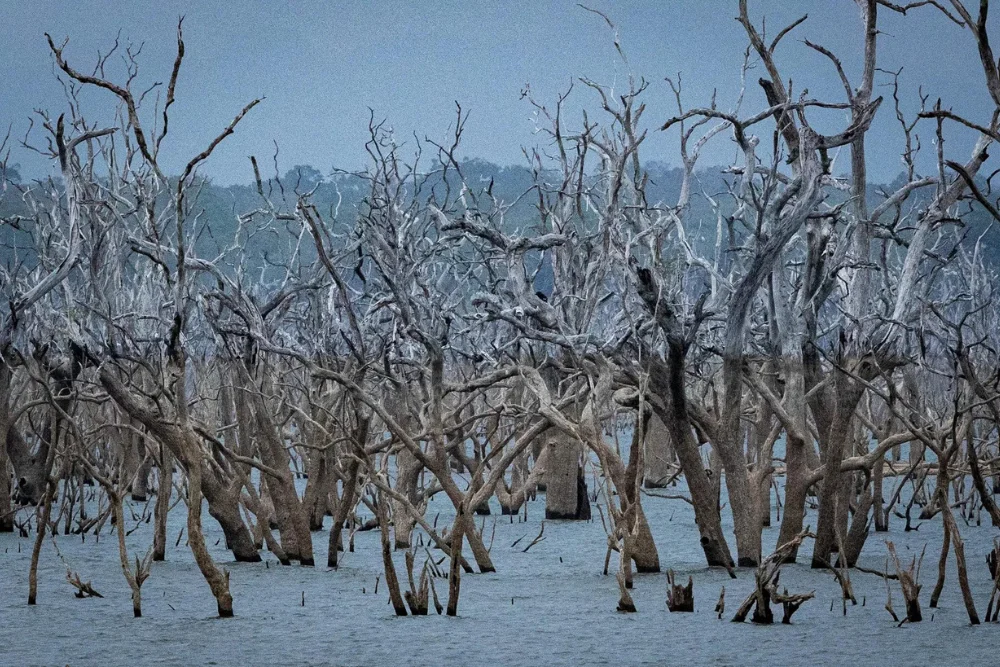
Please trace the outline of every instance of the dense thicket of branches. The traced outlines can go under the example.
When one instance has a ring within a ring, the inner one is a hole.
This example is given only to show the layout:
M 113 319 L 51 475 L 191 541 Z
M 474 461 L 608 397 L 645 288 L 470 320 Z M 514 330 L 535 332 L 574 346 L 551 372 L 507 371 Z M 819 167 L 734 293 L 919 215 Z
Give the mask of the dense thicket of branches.
M 709 566 L 758 566 L 757 613 L 769 618 L 765 598 L 786 603 L 786 619 L 808 597 L 777 594 L 777 566 L 798 556 L 808 496 L 819 504 L 811 564 L 839 572 L 855 564 L 872 526 L 881 532 L 897 499 L 886 477 L 910 480 L 924 515 L 940 514 L 962 573 L 966 565 L 952 507 L 969 515 L 980 506 L 1000 525 L 995 501 L 1000 410 L 995 270 L 964 223 L 974 207 L 1000 219 L 991 198 L 988 147 L 999 137 L 1000 77 L 986 31 L 988 2 L 971 14 L 960 1 L 914 3 L 968 29 L 994 106 L 966 118 L 926 99 L 914 118 L 902 113 L 895 77 L 877 69 L 878 13 L 916 9 L 878 0 L 858 0 L 864 46 L 858 81 L 849 80 L 837 56 L 815 43 L 845 85 L 842 100 L 816 100 L 781 77 L 781 52 L 796 23 L 769 40 L 740 0 L 737 11 L 749 41 L 743 81 L 765 89 L 767 109 L 692 107 L 672 81 L 674 116 L 646 125 L 647 82 L 631 78 L 623 91 L 582 79 L 571 94 L 591 96 L 600 110 L 575 122 L 562 112 L 567 95 L 550 104 L 529 98 L 546 141 L 529 154 L 531 179 L 516 196 L 504 198 L 487 182 L 469 177 L 457 156 L 466 118 L 459 106 L 449 140 L 402 146 L 383 124 L 370 124 L 369 168 L 349 177 L 364 193 L 352 207 L 316 205 L 317 180 L 265 178 L 251 157 L 257 192 L 252 209 L 233 211 L 233 233 L 216 237 L 200 218 L 198 168 L 259 103 L 254 99 L 177 177 L 164 174 L 158 158 L 185 53 L 179 24 L 177 59 L 161 97 L 132 89 L 137 65 L 129 52 L 124 82 L 105 77 L 106 56 L 90 71 L 50 38 L 69 109 L 55 119 L 42 113 L 32 147 L 59 161 L 61 177 L 28 183 L 5 180 L 17 212 L 2 220 L 10 243 L 2 278 L 5 308 L 0 326 L 0 529 L 12 530 L 18 507 L 35 505 L 34 525 L 98 531 L 109 513 L 121 524 L 122 497 L 157 493 L 152 560 L 163 559 L 171 488 L 182 489 L 190 547 L 224 617 L 234 612 L 226 572 L 211 559 L 201 528 L 203 498 L 237 561 L 258 561 L 264 547 L 285 563 L 314 564 L 312 535 L 330 514 L 330 567 L 360 504 L 369 507 L 381 532 L 386 578 L 396 613 L 427 613 L 429 561 L 417 585 L 410 551 L 405 605 L 390 551 L 411 546 L 415 527 L 450 559 L 447 613 L 456 614 L 462 572 L 495 570 L 474 518 L 495 495 L 505 513 L 515 513 L 544 484 L 549 518 L 587 519 L 594 493 L 608 517 L 608 554 L 619 552 L 620 609 L 629 609 L 632 571 L 660 571 L 660 560 L 643 507 L 650 489 L 684 479 Z M 893 108 L 903 129 L 905 177 L 891 191 L 871 192 L 865 166 L 866 135 L 874 117 Z M 675 200 L 653 199 L 640 150 L 649 131 L 680 133 L 681 186 Z M 724 190 L 698 192 L 697 162 L 708 141 L 732 141 L 739 158 L 718 177 Z M 117 116 L 93 122 L 82 115 L 78 94 L 89 87 L 119 100 Z M 130 561 L 123 537 L 119 549 L 138 615 L 149 560 Z M 981 134 L 972 155 L 950 156 L 945 139 L 955 123 Z M 452 526 L 436 530 L 424 517 L 428 500 L 441 493 L 455 509 Z M 89 517 L 81 500 L 83 480 L 97 480 L 107 499 L 103 516 Z M 779 489 L 783 510 L 775 554 L 760 536 L 771 520 L 772 487 Z M 809 120 L 832 109 L 845 118 L 838 133 L 820 134 Z M 917 152 L 931 143 L 938 152 L 931 173 L 917 169 Z M 719 487 L 724 481 L 735 532 L 724 532 Z M 889 81 L 893 101 L 875 95 L 877 76 Z M 623 429 L 630 435 L 623 451 L 607 440 Z M 40 535 L 35 544 L 30 599 L 33 603 Z M 587 485 L 589 467 L 600 472 L 598 489 Z M 746 80 L 752 64 L 764 75 L 757 83 Z M 296 487 L 296 470 L 309 476 L 303 492 Z M 270 250 L 249 262 L 248 246 Z

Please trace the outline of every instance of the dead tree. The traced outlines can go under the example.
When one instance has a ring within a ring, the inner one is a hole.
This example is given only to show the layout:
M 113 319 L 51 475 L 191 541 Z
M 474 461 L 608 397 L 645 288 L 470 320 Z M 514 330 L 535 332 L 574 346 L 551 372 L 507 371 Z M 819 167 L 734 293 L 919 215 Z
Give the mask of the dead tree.
M 694 612 L 693 579 L 689 575 L 689 580 L 686 586 L 682 586 L 676 583 L 674 571 L 672 569 L 667 572 L 667 605 L 670 612 Z
M 807 528 L 797 535 L 793 540 L 782 545 L 762 562 L 755 572 L 755 588 L 739 607 L 731 622 L 742 623 L 753 608 L 752 622 L 762 624 L 773 624 L 773 613 L 770 606 L 772 601 L 781 602 L 783 606 L 783 623 L 788 624 L 793 613 L 806 601 L 814 597 L 814 593 L 789 595 L 786 588 L 780 595 L 777 590 L 781 567 L 787 560 L 788 554 L 794 551 L 806 537 L 815 537 Z
M 919 595 L 921 588 L 919 582 L 919 573 L 923 558 L 923 551 L 918 561 L 915 555 L 908 568 L 904 569 L 897 556 L 893 543 L 887 540 L 886 545 L 895 565 L 896 575 L 899 581 L 906 607 L 906 620 L 910 622 L 922 622 L 922 615 L 919 600 Z M 891 608 L 891 602 L 887 604 L 887 608 Z

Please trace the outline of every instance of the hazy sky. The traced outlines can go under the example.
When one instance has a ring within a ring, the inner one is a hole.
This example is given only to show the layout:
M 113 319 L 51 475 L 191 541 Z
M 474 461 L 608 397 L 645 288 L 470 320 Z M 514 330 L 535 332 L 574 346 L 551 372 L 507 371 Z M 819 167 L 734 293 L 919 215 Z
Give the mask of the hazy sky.
M 362 166 L 369 106 L 403 137 L 445 138 L 457 99 L 470 113 L 462 153 L 506 164 L 524 163 L 520 147 L 538 143 L 530 107 L 519 95 L 527 83 L 540 101 L 550 102 L 578 76 L 621 87 L 630 71 L 649 80 L 647 121 L 658 126 L 675 111 L 665 77 L 682 73 L 686 105 L 707 105 L 715 88 L 722 108 L 735 100 L 746 37 L 736 20 L 737 0 L 591 1 L 617 23 L 629 64 L 621 64 L 604 21 L 568 0 L 277 1 L 5 0 L 0 4 L 0 123 L 22 137 L 33 109 L 65 110 L 65 102 L 43 34 L 70 39 L 64 55 L 81 70 L 91 70 L 99 50 L 108 50 L 120 29 L 122 39 L 143 44 L 138 89 L 168 79 L 175 52 L 176 17 L 184 13 L 186 56 L 171 117 L 171 136 L 162 153 L 171 172 L 203 148 L 249 99 L 267 96 L 203 169 L 223 184 L 250 179 L 248 156 L 269 157 L 277 140 L 282 170 L 303 162 L 327 171 L 334 165 L 350 168 Z M 990 105 L 971 34 L 948 21 L 935 10 L 923 8 L 904 18 L 882 10 L 879 66 L 894 70 L 905 66 L 901 79 L 908 112 L 916 110 L 918 89 L 980 123 L 987 123 Z M 860 18 L 853 0 L 750 0 L 755 21 L 766 17 L 769 35 L 806 12 L 810 18 L 779 47 L 777 59 L 785 77 L 814 96 L 840 101 L 845 95 L 828 61 L 800 43 L 804 37 L 835 50 L 854 80 L 860 67 Z M 887 181 L 900 171 L 900 132 L 890 103 L 880 110 L 869 145 L 871 178 Z M 651 133 L 643 159 L 676 163 L 676 130 Z M 110 121 L 111 94 L 89 90 L 84 100 L 89 118 Z M 37 156 L 16 149 L 12 160 L 33 176 L 52 168 Z M 734 149 L 728 136 L 717 138 L 703 163 L 729 161 Z M 764 108 L 756 70 L 751 75 L 744 111 L 748 114 Z M 593 118 L 600 113 L 592 90 L 576 86 L 573 108 L 587 107 Z M 967 151 L 973 138 L 950 127 L 948 149 Z M 824 130 L 842 129 L 844 116 L 838 112 L 816 120 Z M 924 121 L 924 152 L 932 152 L 933 127 Z

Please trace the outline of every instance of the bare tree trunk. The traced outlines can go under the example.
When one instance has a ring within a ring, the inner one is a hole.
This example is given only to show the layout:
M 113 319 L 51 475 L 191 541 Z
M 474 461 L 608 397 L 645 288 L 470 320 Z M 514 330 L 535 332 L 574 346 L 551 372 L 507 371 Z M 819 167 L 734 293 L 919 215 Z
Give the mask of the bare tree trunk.
M 668 337 L 668 358 L 666 364 L 652 356 L 649 361 L 648 372 L 650 391 L 660 399 L 652 403 L 653 410 L 668 428 L 673 446 L 690 491 L 701 543 L 708 565 L 732 568 L 733 562 L 721 523 L 717 500 L 713 500 L 712 484 L 707 474 L 693 433 L 688 409 L 685 382 L 685 359 L 687 344 L 677 322 L 670 318 L 664 318 L 660 325 Z M 661 290 L 656 285 L 651 272 L 645 270 L 638 272 L 639 282 L 637 288 L 650 313 L 664 313 L 668 311 L 660 307 Z
M 938 577 L 932 592 L 929 604 L 930 608 L 937 608 L 940 596 L 943 591 L 946 576 L 947 566 L 947 557 L 949 553 L 951 540 L 951 533 L 949 527 L 946 522 L 942 522 L 943 534 L 942 546 L 938 566 Z
M 149 493 L 149 478 L 153 465 L 153 459 L 146 451 L 144 440 L 140 438 L 136 446 L 138 448 L 141 458 L 131 485 L 131 499 L 138 502 L 144 502 L 148 499 Z
M 661 569 L 658 553 L 648 522 L 641 506 L 641 502 L 637 501 L 634 531 L 627 538 L 629 545 L 627 550 L 635 564 L 636 571 L 640 573 L 659 573 Z
M 481 535 L 477 529 L 471 513 L 463 511 L 461 516 L 464 520 L 465 537 L 468 539 L 469 545 L 478 567 L 480 573 L 484 573 L 495 572 L 495 567 L 492 562 L 489 552 L 484 543 Z
M 400 591 L 398 578 L 392 558 L 392 550 L 390 542 L 390 534 L 388 526 L 389 519 L 381 493 L 377 493 L 373 503 L 376 510 L 379 525 L 382 560 L 391 603 L 397 616 L 407 616 L 407 611 Z
M 0 447 L 0 533 L 13 532 L 13 509 L 11 501 L 11 479 L 10 466 L 5 447 Z
M 329 488 L 332 477 L 328 470 L 328 450 L 322 450 L 310 449 L 307 458 L 307 473 L 308 477 L 302 503 L 306 511 L 310 530 L 315 531 L 322 530 L 328 507 Z
M 553 434 L 546 445 L 547 456 L 546 476 L 546 503 L 545 518 L 552 520 L 581 520 L 589 517 L 582 516 L 578 481 L 582 475 L 580 460 L 583 445 L 563 434 Z
M 396 479 L 395 490 L 404 497 L 415 507 L 420 507 L 423 500 L 422 495 L 418 489 L 418 483 L 423 466 L 408 449 L 402 448 L 396 455 Z M 412 532 L 416 522 L 399 500 L 393 500 L 393 507 L 394 541 L 396 549 L 405 549 L 410 547 Z
M 840 467 L 844 457 L 846 443 L 851 441 L 853 414 L 863 391 L 859 384 L 839 371 L 835 379 L 837 408 L 836 417 L 832 422 L 823 457 L 825 472 L 821 486 L 816 534 L 812 564 L 813 568 L 825 568 L 827 563 L 832 562 L 831 555 L 836 545 L 837 504 L 841 494 L 841 477 Z
M 634 508 L 633 524 L 625 535 L 625 550 L 634 562 L 638 573 L 653 573 L 661 571 L 657 549 L 648 522 L 642 508 L 640 486 L 642 481 L 641 477 L 645 468 L 644 455 L 645 428 L 651 420 L 643 418 L 640 412 L 634 429 L 630 446 L 628 463 L 624 472 L 624 489 L 619 490 L 630 508 Z M 628 578 L 631 584 L 631 571 L 627 570 Z
M 201 524 L 201 508 L 202 500 L 201 487 L 202 475 L 199 467 L 192 465 L 188 472 L 188 516 L 187 521 L 188 541 L 196 562 L 212 593 L 216 599 L 219 617 L 233 617 L 233 600 L 229 590 L 229 572 L 219 569 L 210 556 L 204 537 Z
M 37 572 L 41 550 L 44 539 L 50 528 L 49 524 L 53 502 L 58 491 L 57 481 L 51 474 L 54 462 L 57 445 L 56 441 L 59 436 L 59 418 L 53 414 L 46 426 L 42 440 L 48 444 L 45 450 L 46 454 L 43 468 L 44 472 L 45 488 L 41 503 L 41 508 L 36 512 L 37 522 L 35 539 L 33 546 L 29 570 L 29 586 L 28 605 L 36 605 L 37 591 Z
M 846 567 L 855 567 L 862 551 L 869 534 L 868 523 L 868 512 L 873 507 L 874 495 L 867 487 L 858 498 L 855 512 L 844 540 L 843 553 L 838 554 L 842 564 L 846 562 Z
M 289 454 L 282 440 L 277 426 L 269 414 L 267 405 L 261 392 L 273 393 L 271 389 L 270 370 L 266 367 L 260 370 L 264 378 L 264 388 L 259 390 L 255 385 L 245 364 L 237 364 L 240 382 L 236 392 L 237 400 L 246 401 L 255 422 L 261 456 L 265 464 L 278 473 L 277 477 L 270 477 L 267 482 L 275 508 L 275 515 L 281 540 L 282 548 L 290 560 L 298 560 L 303 566 L 312 566 L 314 562 L 309 522 L 306 510 L 299 498 L 290 466 Z
M 514 459 L 511 469 L 511 483 L 509 488 L 502 479 L 496 488 L 496 495 L 500 503 L 502 516 L 515 516 L 528 498 L 533 497 L 540 481 L 544 475 L 545 469 L 545 458 L 542 454 L 530 471 L 527 470 L 528 464 L 528 453 L 526 449 L 521 455 Z
M 837 499 L 835 517 L 835 535 L 843 537 L 847 534 L 850 514 L 851 501 L 854 497 L 855 473 L 850 472 L 842 475 L 840 487 Z M 834 544 L 836 550 L 839 552 L 839 541 Z
M 160 464 L 158 470 L 158 484 L 157 497 L 154 509 L 154 526 L 153 553 L 152 557 L 154 561 L 165 561 L 165 554 L 167 535 L 167 520 L 171 502 L 174 464 L 173 457 L 169 449 L 161 444 L 159 445 L 160 453 Z
M 328 560 L 327 567 L 336 569 L 338 565 L 338 553 L 341 548 L 342 540 L 341 536 L 344 525 L 355 504 L 358 474 L 360 466 L 357 458 L 352 458 L 348 464 L 347 470 L 343 484 L 343 491 L 336 508 L 333 524 L 330 534 L 328 552 Z
M 463 520 L 465 513 L 464 504 L 460 504 L 457 511 L 451 534 L 451 560 L 449 570 L 449 594 L 446 615 L 451 616 L 456 616 L 460 590 L 461 568 L 460 566 L 464 533 Z
M 209 514 L 218 521 L 225 534 L 227 547 L 231 549 L 238 562 L 260 562 L 261 558 L 248 529 L 240 513 L 240 498 L 238 488 L 224 484 L 211 468 L 202 475 L 203 453 L 196 440 L 198 436 L 186 425 L 182 426 L 172 419 L 167 419 L 153 411 L 144 397 L 138 397 L 125 387 L 107 365 L 100 370 L 101 383 L 115 402 L 131 417 L 142 423 L 150 434 L 156 437 L 163 446 L 169 449 L 190 476 L 192 468 L 199 467 L 199 498 L 203 495 L 209 506 Z
M 806 497 L 808 489 L 807 472 L 805 457 L 805 444 L 798 438 L 786 437 L 786 469 L 784 510 L 777 542 L 778 546 L 790 543 L 803 529 L 804 525 Z M 787 551 L 786 562 L 795 562 L 799 545 L 795 544 Z
M 227 545 L 238 562 L 260 562 L 261 558 L 252 536 L 240 512 L 240 497 L 237 489 L 224 484 L 210 471 L 201 477 L 201 490 L 208 505 L 209 514 L 219 523 L 223 530 Z M 188 476 L 192 466 L 188 466 Z
M 643 483 L 646 488 L 663 488 L 671 478 L 674 472 L 674 465 L 675 457 L 669 431 L 661 418 L 654 414 L 648 421 L 645 432 L 644 455 L 645 466 Z
M 51 444 L 43 437 L 37 444 L 37 450 L 33 451 L 31 446 L 23 437 L 11 419 L 9 403 L 10 397 L 12 373 L 7 363 L 0 363 L 0 418 L 0 432 L 6 432 L 5 440 L 7 459 L 14 469 L 16 501 L 22 504 L 37 504 L 45 491 L 47 475 L 50 469 L 46 468 L 47 454 Z
M 969 584 L 963 541 L 949 504 L 946 491 L 939 486 L 938 499 L 941 509 L 945 526 L 951 535 L 956 559 L 956 564 L 959 583 L 965 605 L 971 625 L 978 625 L 980 622 Z
M 42 545 L 49 528 L 49 521 L 56 488 L 54 480 L 50 480 L 41 500 L 41 506 L 37 514 L 37 527 L 29 569 L 29 584 L 28 605 L 35 605 L 37 598 L 37 572 Z
M 873 517 L 874 527 L 876 532 L 888 532 L 888 512 L 885 506 L 884 491 L 884 479 L 885 459 L 884 455 L 879 457 L 874 466 L 872 479 L 873 489 Z

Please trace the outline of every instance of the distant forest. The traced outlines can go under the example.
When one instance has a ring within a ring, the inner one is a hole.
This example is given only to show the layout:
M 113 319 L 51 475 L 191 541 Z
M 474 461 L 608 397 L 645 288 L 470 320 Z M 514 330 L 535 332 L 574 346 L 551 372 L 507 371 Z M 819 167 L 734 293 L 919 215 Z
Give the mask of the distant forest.
M 222 186 L 202 177 L 190 191 L 197 193 L 197 223 L 192 226 L 196 254 L 207 259 L 235 246 L 240 257 L 229 258 L 242 265 L 247 275 L 267 280 L 269 266 L 280 265 L 294 248 L 298 228 L 290 233 L 272 227 L 281 222 L 262 215 L 263 226 L 247 225 L 237 240 L 238 218 L 260 208 L 263 202 L 252 179 L 245 184 Z M 326 174 L 310 165 L 295 165 L 279 176 L 262 177 L 261 185 L 268 199 L 281 209 L 293 210 L 300 194 L 310 193 L 309 201 L 335 222 L 334 229 L 348 235 L 369 194 L 367 182 L 360 175 L 333 168 Z M 503 166 L 474 157 L 459 164 L 467 184 L 490 191 L 496 201 L 511 206 L 504 217 L 505 233 L 529 235 L 538 228 L 537 194 L 531 192 L 535 180 L 531 169 L 524 166 Z M 699 168 L 686 219 L 691 242 L 702 252 L 710 254 L 716 239 L 719 212 L 724 216 L 731 212 L 733 198 L 728 195 L 736 176 L 722 167 Z M 954 245 L 972 249 L 975 243 L 982 242 L 982 251 L 991 263 L 1000 265 L 1000 233 L 987 211 L 974 204 L 967 204 L 969 211 L 947 224 L 954 225 Z M 677 201 L 683 178 L 683 169 L 655 161 L 644 165 L 649 176 L 645 192 L 649 204 L 668 206 Z M 20 175 L 16 165 L 8 168 L 2 182 L 7 194 L 0 198 L 0 216 L 9 218 L 23 212 L 24 202 L 10 190 L 32 184 Z M 0 259 L 5 262 L 31 262 L 29 243 L 18 243 L 18 234 L 28 231 L 0 227 Z M 456 173 L 441 178 L 441 164 L 428 164 L 417 198 L 441 197 L 444 187 L 459 188 L 459 179 Z M 934 195 L 933 188 L 916 191 L 896 215 L 915 218 Z M 906 182 L 904 173 L 888 184 L 869 184 L 868 201 L 875 206 Z M 550 276 L 544 269 L 538 276 L 537 290 L 548 293 Z M 830 187 L 827 200 L 834 204 L 846 198 L 846 194 Z M 304 257 L 312 258 L 316 252 L 311 241 L 297 247 Z M 548 178 L 543 171 L 541 181 L 557 185 L 557 173 Z M 992 185 L 979 178 L 980 190 L 989 194 Z M 905 232 L 908 225 L 902 224 L 897 230 Z

